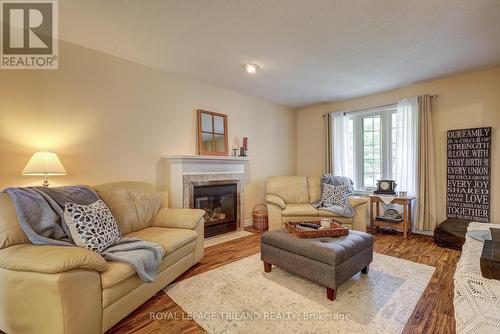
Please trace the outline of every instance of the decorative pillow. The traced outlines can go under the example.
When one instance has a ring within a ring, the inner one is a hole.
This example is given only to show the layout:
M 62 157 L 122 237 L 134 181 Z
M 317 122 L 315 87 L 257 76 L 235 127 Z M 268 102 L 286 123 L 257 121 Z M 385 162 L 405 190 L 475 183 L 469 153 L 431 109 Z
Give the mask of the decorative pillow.
M 335 186 L 327 183 L 323 183 L 323 190 L 321 198 L 324 207 L 333 206 L 331 205 L 343 206 L 345 205 L 345 201 L 349 188 L 347 185 L 343 185 Z
M 101 252 L 115 242 L 120 236 L 120 231 L 115 219 L 106 204 L 102 200 L 98 200 L 90 205 L 81 205 L 73 203 L 66 203 L 64 213 L 65 221 L 70 231 L 72 238 L 77 246 L 97 252 Z

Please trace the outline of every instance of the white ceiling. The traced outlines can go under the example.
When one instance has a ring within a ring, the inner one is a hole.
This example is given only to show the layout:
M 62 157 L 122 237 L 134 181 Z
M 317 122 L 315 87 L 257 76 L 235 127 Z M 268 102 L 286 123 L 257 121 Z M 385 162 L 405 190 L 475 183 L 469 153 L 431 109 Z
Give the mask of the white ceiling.
M 288 106 L 297 107 L 370 94 L 429 79 L 451 74 L 500 64 L 500 0 L 204 0 L 106 0 L 59 0 L 60 33 L 61 39 L 167 71 L 186 75 L 249 95 Z M 261 65 L 261 71 L 253 76 L 246 74 L 240 66 L 248 61 Z

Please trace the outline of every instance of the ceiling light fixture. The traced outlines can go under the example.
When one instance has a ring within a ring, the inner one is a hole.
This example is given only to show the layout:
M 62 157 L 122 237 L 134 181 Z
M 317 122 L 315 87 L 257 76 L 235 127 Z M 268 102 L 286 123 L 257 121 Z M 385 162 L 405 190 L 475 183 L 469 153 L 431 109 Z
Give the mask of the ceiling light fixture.
M 247 73 L 253 74 L 257 72 L 258 71 L 260 67 L 256 64 L 248 63 L 250 64 L 244 64 L 243 66 Z

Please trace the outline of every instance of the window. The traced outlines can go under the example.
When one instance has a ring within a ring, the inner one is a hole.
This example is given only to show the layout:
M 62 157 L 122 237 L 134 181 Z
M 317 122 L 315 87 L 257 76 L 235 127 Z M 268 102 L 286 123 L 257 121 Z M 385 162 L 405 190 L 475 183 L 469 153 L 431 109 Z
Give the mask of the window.
M 345 130 L 347 135 L 346 142 L 346 170 L 349 177 L 354 181 L 356 190 L 371 190 L 375 188 L 379 179 L 398 179 L 397 164 L 397 142 L 401 132 L 402 122 L 398 121 L 396 104 L 392 106 L 365 111 L 347 114 L 347 119 L 345 125 Z

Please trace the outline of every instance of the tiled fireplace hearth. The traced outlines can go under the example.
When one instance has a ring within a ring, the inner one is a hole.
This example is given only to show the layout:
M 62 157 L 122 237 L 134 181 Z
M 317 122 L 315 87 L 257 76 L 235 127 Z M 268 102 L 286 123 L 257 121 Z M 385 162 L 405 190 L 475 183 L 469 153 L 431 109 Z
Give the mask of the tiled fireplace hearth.
M 171 207 L 198 208 L 204 209 L 207 213 L 205 217 L 205 237 L 243 229 L 243 203 L 244 187 L 247 180 L 246 173 L 248 158 L 218 157 L 213 157 L 189 155 L 177 155 L 175 156 L 165 156 L 166 166 L 166 175 Z

